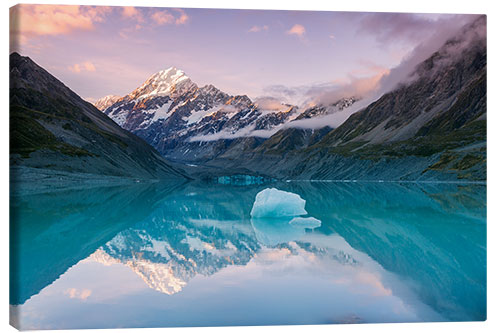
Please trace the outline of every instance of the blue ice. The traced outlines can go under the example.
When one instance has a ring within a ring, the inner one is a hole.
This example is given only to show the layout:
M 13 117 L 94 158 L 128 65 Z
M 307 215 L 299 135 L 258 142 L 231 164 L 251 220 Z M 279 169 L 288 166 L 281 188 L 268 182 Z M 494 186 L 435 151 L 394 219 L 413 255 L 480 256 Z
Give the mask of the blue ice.
M 276 217 L 280 218 L 285 217 L 293 217 L 307 214 L 305 207 L 306 201 L 297 194 L 279 190 L 275 188 L 268 188 L 258 193 L 256 196 L 251 213 L 252 218 Z

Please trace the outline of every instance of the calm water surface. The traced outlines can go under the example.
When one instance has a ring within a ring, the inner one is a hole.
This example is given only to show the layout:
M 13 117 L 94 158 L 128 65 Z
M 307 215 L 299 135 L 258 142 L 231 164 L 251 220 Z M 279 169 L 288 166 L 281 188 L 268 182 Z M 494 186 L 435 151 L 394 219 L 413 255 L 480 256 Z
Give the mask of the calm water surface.
M 245 186 L 194 184 L 151 184 L 17 196 L 11 199 L 11 319 L 23 329 L 294 324 L 484 320 L 486 316 L 486 187 L 481 185 L 368 183 L 331 183 L 292 182 Z M 250 215 L 257 193 L 271 187 L 298 195 L 306 201 L 307 216 L 321 221 L 320 227 L 290 222 L 288 218 L 267 218 L 253 219 Z

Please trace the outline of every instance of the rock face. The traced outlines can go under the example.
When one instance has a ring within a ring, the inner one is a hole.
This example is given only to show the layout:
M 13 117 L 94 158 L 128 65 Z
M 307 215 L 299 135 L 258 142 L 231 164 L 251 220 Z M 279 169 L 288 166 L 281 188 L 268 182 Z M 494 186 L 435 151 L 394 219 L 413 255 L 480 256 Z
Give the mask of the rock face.
M 11 166 L 29 167 L 38 169 L 95 174 L 105 176 L 115 176 L 145 179 L 169 178 L 184 179 L 184 173 L 172 167 L 161 155 L 145 142 L 133 134 L 124 130 L 91 104 L 83 100 L 61 82 L 31 60 L 13 52 L 10 56 L 10 139 Z

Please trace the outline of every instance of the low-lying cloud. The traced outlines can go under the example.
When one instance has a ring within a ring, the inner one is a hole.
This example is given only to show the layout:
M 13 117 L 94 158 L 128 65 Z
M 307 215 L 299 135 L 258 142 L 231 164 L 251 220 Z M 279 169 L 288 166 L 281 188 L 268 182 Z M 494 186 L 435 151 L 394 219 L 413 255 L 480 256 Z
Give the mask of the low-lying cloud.
M 289 110 L 290 106 L 285 104 L 279 99 L 275 97 L 271 96 L 260 96 L 262 97 L 258 97 L 254 100 L 254 104 L 258 107 L 261 112 L 279 112 Z
M 201 141 L 205 142 L 210 141 L 215 141 L 223 139 L 235 139 L 245 137 L 250 137 L 269 138 L 281 129 L 282 129 L 284 125 L 278 126 L 272 129 L 264 130 L 255 130 L 255 124 L 252 124 L 235 132 L 228 130 L 223 130 L 215 133 L 198 135 L 190 138 L 188 142 L 197 142 Z

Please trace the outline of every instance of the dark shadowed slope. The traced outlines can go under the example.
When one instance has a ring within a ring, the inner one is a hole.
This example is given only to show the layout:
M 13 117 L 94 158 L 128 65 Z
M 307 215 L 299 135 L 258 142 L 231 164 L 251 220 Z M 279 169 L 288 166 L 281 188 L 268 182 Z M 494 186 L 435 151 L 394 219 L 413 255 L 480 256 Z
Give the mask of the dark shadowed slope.
M 107 176 L 115 176 L 145 179 L 184 178 L 183 172 L 174 168 L 151 147 L 138 137 L 122 129 L 115 123 L 91 104 L 83 100 L 61 82 L 27 57 L 21 56 L 17 53 L 11 53 L 10 59 L 10 146 L 11 166 L 31 167 L 45 172 L 52 170 L 59 172 L 80 173 L 88 173 Z M 13 172 L 14 179 L 17 173 Z

